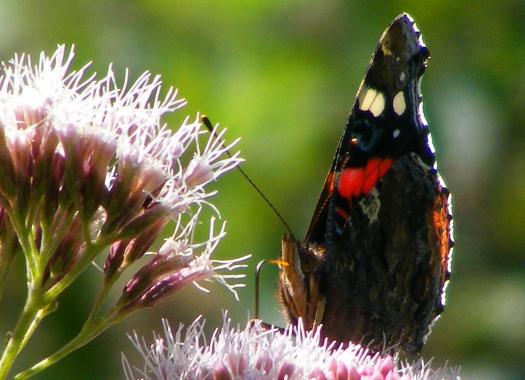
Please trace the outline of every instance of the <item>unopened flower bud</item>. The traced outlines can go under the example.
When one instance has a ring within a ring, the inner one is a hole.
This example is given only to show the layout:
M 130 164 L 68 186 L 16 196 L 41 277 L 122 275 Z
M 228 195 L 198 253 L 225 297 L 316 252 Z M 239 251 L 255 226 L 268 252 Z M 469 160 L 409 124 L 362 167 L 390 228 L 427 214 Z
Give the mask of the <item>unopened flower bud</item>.
M 162 293 L 166 294 L 179 288 L 188 283 L 183 280 L 191 276 L 192 272 L 188 268 L 190 258 L 176 255 L 166 256 L 156 254 L 146 265 L 141 268 L 125 286 L 122 295 L 117 303 L 117 308 L 123 313 L 142 307 L 149 306 L 156 302 L 159 297 L 158 294 Z M 164 291 L 160 288 L 167 287 Z
M 148 230 L 160 225 L 164 225 L 167 221 L 166 219 L 169 215 L 169 209 L 160 203 L 151 206 L 140 215 L 134 218 L 126 225 L 122 229 L 119 234 L 122 238 L 131 239 L 141 234 L 146 230 Z
M 161 233 L 167 221 L 166 219 L 161 219 L 132 240 L 121 240 L 115 243 L 111 246 L 110 251 L 106 259 L 104 267 L 104 272 L 107 280 L 118 272 L 122 271 L 145 254 Z
M 81 254 L 84 243 L 81 233 L 81 223 L 80 218 L 76 217 L 73 221 L 70 226 L 68 231 L 59 243 L 54 253 L 49 260 L 46 265 L 42 281 L 42 285 L 48 283 L 49 286 L 59 281 L 67 272 L 76 261 Z
M 0 177 L 3 179 L 0 182 L 0 193 L 6 198 L 11 198 L 16 193 L 15 178 L 15 172 L 14 167 L 10 153 L 7 144 L 5 132 L 5 127 L 0 121 Z M 6 207 L 9 205 L 5 204 L 2 206 Z
M 111 245 L 110 249 L 105 261 L 103 270 L 105 275 L 106 279 L 111 279 L 119 270 L 124 260 L 125 253 L 128 246 L 129 246 L 132 241 L 123 239 L 116 242 Z

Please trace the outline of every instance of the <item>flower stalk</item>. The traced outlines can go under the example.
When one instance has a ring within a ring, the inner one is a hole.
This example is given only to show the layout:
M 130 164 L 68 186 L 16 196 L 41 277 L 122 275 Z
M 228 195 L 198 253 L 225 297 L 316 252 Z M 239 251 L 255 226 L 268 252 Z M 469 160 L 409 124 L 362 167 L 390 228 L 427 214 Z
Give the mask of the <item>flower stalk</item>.
M 0 380 L 7 379 L 14 363 L 43 319 L 57 308 L 59 297 L 80 275 L 98 261 L 104 261 L 100 290 L 80 332 L 55 353 L 14 377 L 18 379 L 29 378 L 90 341 L 132 312 L 154 305 L 188 284 L 203 288 L 196 281 L 217 279 L 236 295 L 236 288 L 243 285 L 228 282 L 240 279 L 244 275 L 222 273 L 243 269 L 245 258 L 221 262 L 210 258 L 225 233 L 224 224 L 215 232 L 215 216 L 210 220 L 210 237 L 203 242 L 193 242 L 193 235 L 203 207 L 211 206 L 212 212 L 218 212 L 209 199 L 217 192 L 206 190 L 209 184 L 241 162 L 238 152 L 228 158 L 223 153 L 237 143 L 223 144 L 224 129 L 210 137 L 201 125 L 198 114 L 194 120 L 187 118 L 175 132 L 160 122 L 163 115 L 180 109 L 186 102 L 171 88 L 163 98 L 160 94 L 161 78 L 144 72 L 133 84 L 126 75 L 123 85 L 118 85 L 111 67 L 101 80 L 87 74 L 87 65 L 76 71 L 71 69 L 74 52 L 60 45 L 51 58 L 42 53 L 35 66 L 27 55 L 17 56 L 4 66 L 0 79 L 0 292 L 11 284 L 7 276 L 15 255 L 23 255 L 26 266 L 27 300 L 0 356 Z M 123 275 L 130 278 L 119 300 L 113 303 L 107 300 L 111 289 Z M 161 249 L 151 251 L 157 239 L 170 234 L 165 228 L 174 220 L 176 227 Z M 150 257 L 141 268 L 132 273 L 130 266 L 146 255 Z

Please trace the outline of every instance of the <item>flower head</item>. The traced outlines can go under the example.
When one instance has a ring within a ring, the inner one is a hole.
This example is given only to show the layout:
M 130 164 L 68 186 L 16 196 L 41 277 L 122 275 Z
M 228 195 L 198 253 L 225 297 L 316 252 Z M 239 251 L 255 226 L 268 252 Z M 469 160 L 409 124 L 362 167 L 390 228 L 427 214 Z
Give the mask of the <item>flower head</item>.
M 334 346 L 321 339 L 320 328 L 306 332 L 300 323 L 298 327 L 289 327 L 283 332 L 276 329 L 266 330 L 259 324 L 249 325 L 244 329 L 233 326 L 225 314 L 222 328 L 216 330 L 209 341 L 205 338 L 203 318 L 197 318 L 185 331 L 182 325 L 173 333 L 167 321 L 163 320 L 163 336 L 154 333 L 153 343 L 149 343 L 135 333 L 130 339 L 144 360 L 142 368 L 133 367 L 123 355 L 123 366 L 127 379 L 162 380 L 181 379 L 289 379 L 328 379 L 377 379 L 402 380 L 459 379 L 456 369 L 431 370 L 420 362 L 415 365 L 400 364 L 397 358 L 387 355 L 373 354 L 358 345 L 351 345 L 346 348 Z
M 225 144 L 224 131 L 215 130 L 212 137 L 202 125 L 198 114 L 194 119 L 186 118 L 181 126 L 173 130 L 161 121 L 163 114 L 179 110 L 185 103 L 172 88 L 162 97 L 160 77 L 146 72 L 132 83 L 126 73 L 124 83 L 119 86 L 111 67 L 101 79 L 87 73 L 89 64 L 76 71 L 71 69 L 74 53 L 60 45 L 51 57 L 41 54 L 35 65 L 29 56 L 17 56 L 3 67 L 0 79 L 0 296 L 15 255 L 23 254 L 26 266 L 27 299 L 17 324 L 9 338 L 0 359 L 0 379 L 7 377 L 15 360 L 43 318 L 59 307 L 58 298 L 87 268 L 98 266 L 105 255 L 99 290 L 80 332 L 59 350 L 15 377 L 25 378 L 34 375 L 90 341 L 133 311 L 154 305 L 188 284 L 194 284 L 205 291 L 199 282 L 215 280 L 225 285 L 237 297 L 236 289 L 244 284 L 236 282 L 244 275 L 230 272 L 245 267 L 245 258 L 218 261 L 210 257 L 225 233 L 225 222 L 216 232 L 215 221 L 220 214 L 210 199 L 217 191 L 210 190 L 208 184 L 241 162 L 238 151 L 230 155 L 235 143 Z M 210 235 L 199 243 L 194 240 L 194 231 L 205 207 L 211 208 Z M 112 289 L 125 274 L 129 279 L 116 303 L 107 302 Z M 175 225 L 175 231 L 159 249 L 155 242 L 162 236 L 170 236 L 166 228 Z
M 75 53 L 60 45 L 50 58 L 42 53 L 36 65 L 28 55 L 17 56 L 5 65 L 0 80 L 0 207 L 1 221 L 11 233 L 0 238 L 12 246 L 13 234 L 18 236 L 31 268 L 30 276 L 38 278 L 44 292 L 55 297 L 90 263 L 100 254 L 109 250 L 104 265 L 105 284 L 112 284 L 133 263 L 146 254 L 153 256 L 129 281 L 119 302 L 119 311 L 151 305 L 182 286 L 200 280 L 214 278 L 227 285 L 225 278 L 238 278 L 240 275 L 221 275 L 218 271 L 236 269 L 243 266 L 236 260 L 220 263 L 210 259 L 211 254 L 225 233 L 223 224 L 218 234 L 214 234 L 212 218 L 210 237 L 200 245 L 191 241 L 201 208 L 208 205 L 217 213 L 209 198 L 217 192 L 207 189 L 207 184 L 241 162 L 238 151 L 231 156 L 224 155 L 225 151 L 233 148 L 236 142 L 224 144 L 224 129 L 210 136 L 201 125 L 198 115 L 193 119 L 187 118 L 175 132 L 160 120 L 163 115 L 180 109 L 186 102 L 171 88 L 161 97 L 161 78 L 146 72 L 134 82 L 130 82 L 127 71 L 123 85 L 118 85 L 111 66 L 101 80 L 87 73 L 89 64 L 76 71 L 70 69 Z M 159 252 L 150 252 L 153 244 L 171 220 L 176 222 L 177 230 Z M 235 285 L 227 286 L 235 292 Z M 36 236 L 32 241 L 26 236 Z

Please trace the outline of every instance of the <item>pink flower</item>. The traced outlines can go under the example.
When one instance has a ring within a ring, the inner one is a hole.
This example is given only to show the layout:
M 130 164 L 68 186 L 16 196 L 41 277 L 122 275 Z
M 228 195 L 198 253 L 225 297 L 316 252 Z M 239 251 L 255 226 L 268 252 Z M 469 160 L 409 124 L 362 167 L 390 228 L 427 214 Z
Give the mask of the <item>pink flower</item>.
M 98 294 L 79 334 L 60 350 L 39 362 L 19 376 L 33 375 L 90 341 L 131 312 L 154 305 L 186 285 L 192 284 L 206 291 L 199 282 L 215 280 L 223 284 L 237 297 L 236 291 L 244 275 L 232 273 L 246 266 L 243 262 L 249 257 L 223 261 L 212 259 L 212 254 L 225 234 L 225 221 L 216 228 L 216 218 L 221 217 L 211 198 L 217 192 L 209 187 L 210 182 L 241 163 L 239 152 L 229 153 L 236 143 L 225 144 L 224 131 L 216 127 L 212 136 L 201 124 L 199 116 L 185 119 L 181 126 L 173 130 L 161 122 L 162 115 L 180 109 L 185 103 L 171 87 L 162 97 L 160 77 L 145 73 L 132 83 L 126 73 L 123 85 L 117 83 L 112 68 L 100 79 L 87 74 L 88 64 L 77 71 L 70 70 L 74 54 L 60 45 L 50 58 L 42 53 L 35 66 L 28 55 L 15 56 L 0 74 L 0 227 L 0 294 L 6 284 L 7 275 L 16 255 L 24 254 L 28 292 L 25 306 L 0 358 L 0 378 L 6 377 L 16 359 L 42 319 L 59 305 L 57 299 L 84 271 L 105 256 Z M 211 208 L 213 215 L 209 222 L 209 236 L 198 242 L 192 238 L 203 208 Z M 126 275 L 128 280 L 114 306 L 107 309 L 112 287 L 120 284 L 119 278 Z M 173 224 L 176 228 L 160 249 L 155 243 Z M 138 271 L 132 264 L 147 255 L 149 259 Z
M 181 126 L 174 131 L 160 121 L 163 115 L 180 109 L 185 103 L 171 87 L 161 96 L 161 78 L 144 72 L 133 84 L 126 75 L 122 85 L 117 84 L 112 68 L 100 79 L 87 74 L 88 64 L 77 71 L 69 69 L 74 57 L 73 48 L 68 53 L 63 45 L 49 58 L 43 52 L 35 66 L 26 55 L 17 56 L 6 65 L 0 79 L 0 211 L 6 233 L 0 237 L 2 245 L 11 246 L 17 239 L 26 243 L 21 247 L 28 260 L 32 278 L 37 279 L 47 297 L 56 297 L 98 256 L 108 251 L 104 266 L 105 283 L 112 284 L 134 262 L 145 255 L 152 255 L 152 259 L 131 278 L 119 302 L 120 312 L 151 305 L 181 287 L 205 279 L 217 279 L 235 293 L 235 285 L 228 285 L 227 279 L 237 279 L 241 275 L 221 275 L 218 271 L 229 271 L 244 267 L 237 260 L 220 262 L 211 259 L 211 254 L 225 233 L 223 223 L 218 234 L 214 232 L 215 217 L 210 221 L 210 238 L 200 244 L 192 241 L 192 234 L 202 207 L 210 207 L 218 214 L 210 199 L 217 191 L 207 189 L 208 183 L 242 162 L 237 151 L 230 157 L 224 154 L 237 143 L 224 144 L 224 128 L 211 136 L 202 126 L 198 115 L 193 119 L 186 118 Z M 163 252 L 150 252 L 152 245 L 172 220 L 178 227 L 163 248 Z M 19 235 L 36 230 L 34 242 Z M 11 261 L 7 253 L 1 253 L 0 261 Z M 172 246 L 168 253 L 167 244 Z
M 459 379 L 456 369 L 431 370 L 419 362 L 413 365 L 401 364 L 397 358 L 387 355 L 373 354 L 360 346 L 351 344 L 345 348 L 322 342 L 319 328 L 309 332 L 305 331 L 301 324 L 297 327 L 289 327 L 283 332 L 279 330 L 266 330 L 256 323 L 245 328 L 232 327 L 231 321 L 225 314 L 222 328 L 216 330 L 210 339 L 206 339 L 204 333 L 204 319 L 197 318 L 185 331 L 181 324 L 174 335 L 167 321 L 163 320 L 164 332 L 163 336 L 154 333 L 153 343 L 148 343 L 135 333 L 130 339 L 145 361 L 140 367 L 133 367 L 123 355 L 123 366 L 127 380 L 137 379 L 152 380 L 191 379 L 259 379 L 264 380 L 277 379 L 300 380 L 304 379 L 333 380 L 404 380 Z

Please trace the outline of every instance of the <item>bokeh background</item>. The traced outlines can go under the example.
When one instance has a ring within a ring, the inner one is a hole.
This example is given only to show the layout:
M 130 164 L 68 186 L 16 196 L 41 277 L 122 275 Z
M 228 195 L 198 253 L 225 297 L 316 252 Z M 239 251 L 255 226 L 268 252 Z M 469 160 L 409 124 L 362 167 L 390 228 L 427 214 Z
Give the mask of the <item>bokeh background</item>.
M 446 0 L 421 2 L 324 0 L 320 1 L 216 1 L 0 0 L 0 59 L 9 60 L 15 52 L 52 52 L 58 43 L 75 44 L 77 53 L 76 68 L 91 60 L 95 71 L 103 73 L 111 61 L 121 73 L 127 66 L 134 78 L 145 70 L 162 74 L 166 85 L 175 86 L 190 105 L 165 121 L 176 127 L 185 115 L 202 111 L 229 129 L 228 138 L 242 137 L 240 148 L 246 161 L 244 166 L 300 237 L 305 233 L 356 91 L 380 34 L 397 14 L 407 10 L 415 19 L 433 56 L 423 82 L 425 109 L 437 151 L 440 170 L 453 194 L 456 245 L 446 311 L 436 325 L 422 356 L 434 359 L 433 365 L 461 365 L 464 377 L 479 379 L 525 379 L 525 15 L 525 2 L 517 0 L 475 2 Z M 167 317 L 175 325 L 205 314 L 210 329 L 220 324 L 221 309 L 229 309 L 233 319 L 242 325 L 253 310 L 253 272 L 258 259 L 278 257 L 283 227 L 269 209 L 239 175 L 232 172 L 213 185 L 221 192 L 214 200 L 228 223 L 228 234 L 217 252 L 217 258 L 237 257 L 252 252 L 246 290 L 241 290 L 239 303 L 221 286 L 212 286 L 209 296 L 190 286 L 159 306 L 136 314 L 36 378 L 43 379 L 122 379 L 120 352 L 135 353 L 125 335 L 134 329 L 149 336 L 153 329 L 159 330 L 161 317 Z M 78 330 L 100 284 L 100 274 L 93 267 L 62 298 L 60 308 L 42 326 L 18 368 L 25 367 L 43 355 L 51 353 Z M 22 263 L 18 262 L 0 309 L 0 328 L 3 335 L 11 325 L 24 299 Z M 263 273 L 262 317 L 269 322 L 283 324 L 275 298 L 277 270 L 270 269 Z

